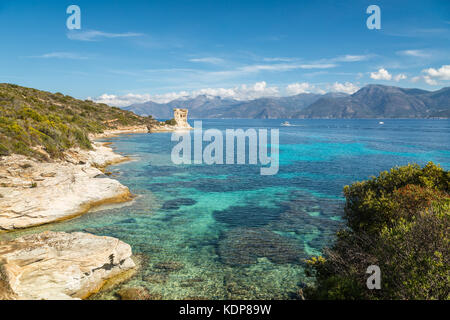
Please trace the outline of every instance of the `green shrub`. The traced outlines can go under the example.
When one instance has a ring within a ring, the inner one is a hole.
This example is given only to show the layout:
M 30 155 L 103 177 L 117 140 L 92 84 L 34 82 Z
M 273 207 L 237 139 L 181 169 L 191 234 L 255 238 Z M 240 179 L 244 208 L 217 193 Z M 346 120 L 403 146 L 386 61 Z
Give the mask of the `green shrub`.
M 178 124 L 177 123 L 175 119 L 169 119 L 171 120 L 167 120 L 166 119 L 165 124 L 174 126 L 174 125 Z
M 335 244 L 329 249 L 324 250 L 323 257 L 308 260 L 307 273 L 316 278 L 316 285 L 305 290 L 307 297 L 317 299 L 449 299 L 450 277 L 450 200 L 449 189 L 450 173 L 431 163 L 422 168 L 416 164 L 393 169 L 389 172 L 383 172 L 377 177 L 345 187 L 346 202 L 345 213 L 347 228 L 338 232 Z M 381 268 L 382 290 L 367 290 L 366 285 L 366 268 L 371 265 L 377 265 Z

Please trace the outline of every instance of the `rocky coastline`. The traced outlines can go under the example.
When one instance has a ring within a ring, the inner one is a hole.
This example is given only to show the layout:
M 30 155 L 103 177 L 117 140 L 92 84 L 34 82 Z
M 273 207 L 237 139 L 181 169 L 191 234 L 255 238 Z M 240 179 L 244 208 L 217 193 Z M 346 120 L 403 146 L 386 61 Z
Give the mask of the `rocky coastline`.
M 85 150 L 74 148 L 65 151 L 62 157 L 47 162 L 16 154 L 0 157 L 0 232 L 9 232 L 64 220 L 84 214 L 94 207 L 105 204 L 125 202 L 134 199 L 129 189 L 116 180 L 110 178 L 103 172 L 107 166 L 129 160 L 129 158 L 115 153 L 107 144 L 94 140 L 125 134 L 162 132 L 192 129 L 187 122 L 187 110 L 175 109 L 175 123 L 158 122 L 150 127 L 145 125 L 122 127 L 106 130 L 101 134 L 89 136 L 93 146 L 93 150 Z M 131 270 L 136 267 L 132 259 L 132 250 L 129 245 L 117 239 L 109 237 L 100 237 L 87 233 L 46 232 L 23 237 L 10 241 L 0 241 L 0 299 L 15 299 L 38 300 L 83 299 L 98 291 L 107 280 Z M 37 151 L 45 154 L 45 150 L 37 148 Z

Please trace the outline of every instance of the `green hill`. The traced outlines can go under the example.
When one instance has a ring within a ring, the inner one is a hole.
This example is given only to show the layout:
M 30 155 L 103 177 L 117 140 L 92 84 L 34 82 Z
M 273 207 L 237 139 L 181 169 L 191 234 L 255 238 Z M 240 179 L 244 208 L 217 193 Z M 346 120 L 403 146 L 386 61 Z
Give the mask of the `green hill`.
M 131 112 L 86 100 L 82 101 L 59 93 L 52 93 L 10 84 L 0 84 L 0 156 L 8 155 L 13 153 L 26 155 L 41 159 L 46 158 L 43 153 L 38 152 L 34 147 L 42 146 L 49 155 L 54 158 L 60 156 L 64 150 L 73 147 L 88 149 L 92 148 L 88 133 L 100 133 L 107 129 L 113 129 L 121 126 L 150 125 L 156 121 L 151 118 L 138 116 Z

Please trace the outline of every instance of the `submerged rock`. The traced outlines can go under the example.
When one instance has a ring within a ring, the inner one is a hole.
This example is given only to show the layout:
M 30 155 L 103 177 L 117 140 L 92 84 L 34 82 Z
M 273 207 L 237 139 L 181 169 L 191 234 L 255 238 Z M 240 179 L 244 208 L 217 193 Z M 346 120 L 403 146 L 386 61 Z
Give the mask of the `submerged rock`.
M 174 261 L 166 261 L 168 262 L 163 262 L 157 263 L 153 266 L 157 269 L 170 272 L 180 270 L 184 268 L 184 264 Z
M 6 287 L 17 299 L 38 300 L 44 299 L 48 300 L 61 299 L 79 299 L 87 297 L 101 288 L 106 280 L 122 273 L 136 266 L 131 258 L 132 252 L 129 245 L 117 239 L 109 237 L 100 237 L 85 233 L 44 232 L 43 233 L 26 236 L 10 241 L 0 242 L 0 263 L 1 267 L 0 287 Z
M 247 229 L 243 228 L 235 228 L 225 233 L 224 237 L 219 242 L 218 252 L 222 261 L 227 264 L 232 265 L 246 265 L 256 263 L 258 258 L 265 257 L 274 263 L 281 264 L 290 263 L 294 263 L 298 264 L 302 262 L 303 257 L 303 248 L 293 240 L 279 235 L 266 229 L 258 228 Z
M 277 220 L 280 214 L 285 211 L 286 207 L 282 206 L 276 208 L 262 207 L 254 205 L 249 205 L 247 206 L 231 206 L 224 210 L 217 210 L 213 212 L 213 216 L 215 220 L 220 222 L 225 223 L 232 227 L 240 227 L 244 226 L 251 227 L 261 227 L 275 220 Z
M 177 199 L 169 200 L 164 203 L 162 207 L 163 210 L 176 210 L 180 208 L 180 206 L 191 206 L 197 203 L 198 202 L 193 199 L 189 198 L 179 198 Z
M 120 289 L 117 293 L 121 300 L 161 300 L 162 296 L 158 294 L 151 294 L 146 288 L 142 287 L 138 286 L 140 287 L 132 287 L 124 288 Z

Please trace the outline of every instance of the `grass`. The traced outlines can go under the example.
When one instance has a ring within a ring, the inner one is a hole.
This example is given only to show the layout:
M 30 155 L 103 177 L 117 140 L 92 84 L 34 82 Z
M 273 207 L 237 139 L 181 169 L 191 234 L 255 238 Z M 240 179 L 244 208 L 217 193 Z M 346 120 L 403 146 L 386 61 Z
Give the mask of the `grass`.
M 0 84 L 0 156 L 14 154 L 21 154 L 36 158 L 45 159 L 45 155 L 37 150 L 36 146 L 42 146 L 51 158 L 60 157 L 64 151 L 72 147 L 78 147 L 91 150 L 92 146 L 88 137 L 89 133 L 101 133 L 107 129 L 114 129 L 122 126 L 145 125 L 153 125 L 156 121 L 150 117 L 141 117 L 129 111 L 122 110 L 116 107 L 112 107 L 87 100 L 81 100 L 59 93 L 52 93 L 24 87 L 12 84 Z

